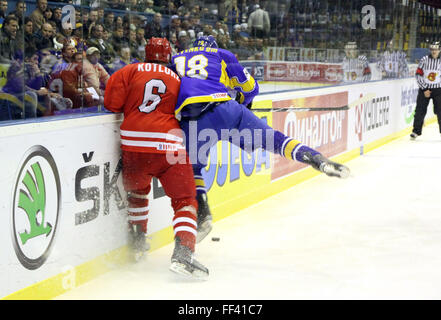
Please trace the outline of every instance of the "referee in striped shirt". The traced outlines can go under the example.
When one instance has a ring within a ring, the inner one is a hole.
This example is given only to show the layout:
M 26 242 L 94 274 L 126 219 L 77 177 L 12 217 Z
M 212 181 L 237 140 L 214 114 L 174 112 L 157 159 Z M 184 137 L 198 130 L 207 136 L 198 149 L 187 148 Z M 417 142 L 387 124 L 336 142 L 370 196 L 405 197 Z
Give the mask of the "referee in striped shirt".
M 410 136 L 413 141 L 417 136 L 421 135 L 425 117 L 430 99 L 433 99 L 434 112 L 437 116 L 439 127 L 441 133 L 441 69 L 440 46 L 440 42 L 433 42 L 430 46 L 430 55 L 423 57 L 420 61 L 416 73 L 416 78 L 419 88 L 420 88 L 418 93 L 412 132 Z

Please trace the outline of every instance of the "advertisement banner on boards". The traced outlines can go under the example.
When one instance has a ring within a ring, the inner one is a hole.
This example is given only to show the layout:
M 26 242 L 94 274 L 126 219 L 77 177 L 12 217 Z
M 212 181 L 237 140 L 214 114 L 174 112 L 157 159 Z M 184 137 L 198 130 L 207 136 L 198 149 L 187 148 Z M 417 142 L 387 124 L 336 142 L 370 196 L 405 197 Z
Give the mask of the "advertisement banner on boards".
M 88 126 L 73 128 L 60 128 L 56 130 L 43 130 L 26 134 L 13 135 L 0 138 L 0 143 L 3 157 L 2 162 L 4 169 L 0 176 L 1 207 L 0 239 L 2 243 L 0 254 L 0 296 L 4 296 L 37 282 L 62 273 L 65 269 L 88 261 L 100 255 L 123 246 L 126 242 L 127 223 L 125 193 L 122 184 L 118 124 L 102 122 L 100 126 Z
M 264 78 L 265 81 L 282 81 L 310 82 L 331 83 L 340 83 L 343 75 L 341 65 L 337 64 L 311 63 L 279 62 L 281 63 L 271 62 L 266 64 Z
M 277 112 L 273 114 L 273 128 L 319 151 L 328 157 L 341 153 L 347 149 L 347 135 L 348 123 L 347 110 L 338 110 L 334 111 L 328 111 L 284 112 Z M 297 107 L 338 107 L 347 105 L 348 101 L 348 91 L 344 91 L 335 93 L 294 99 L 275 101 L 273 103 L 273 108 L 284 108 L 292 106 Z M 271 179 L 274 180 L 290 174 L 298 169 L 306 167 L 304 164 L 288 160 L 280 156 L 276 155 L 273 161 Z

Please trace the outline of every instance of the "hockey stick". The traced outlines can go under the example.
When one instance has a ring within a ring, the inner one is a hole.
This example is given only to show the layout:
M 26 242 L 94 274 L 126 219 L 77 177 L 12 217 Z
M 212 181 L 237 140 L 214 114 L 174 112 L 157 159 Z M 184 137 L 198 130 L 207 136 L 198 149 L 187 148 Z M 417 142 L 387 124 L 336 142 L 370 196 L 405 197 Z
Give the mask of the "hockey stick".
M 364 103 L 375 98 L 375 94 L 371 93 L 370 93 L 350 103 L 350 104 L 338 107 L 320 107 L 314 108 L 300 107 L 296 107 L 292 106 L 283 108 L 251 108 L 251 111 L 260 112 L 286 112 L 293 111 L 297 112 L 310 111 L 323 111 L 344 110 L 348 110 L 356 105 Z
M 292 111 L 296 112 L 311 111 L 325 111 L 344 110 L 348 110 L 350 106 L 346 105 L 345 106 L 335 107 L 327 107 L 307 108 L 302 108 L 291 106 L 292 107 L 278 108 L 252 108 L 251 111 L 260 112 L 287 112 Z

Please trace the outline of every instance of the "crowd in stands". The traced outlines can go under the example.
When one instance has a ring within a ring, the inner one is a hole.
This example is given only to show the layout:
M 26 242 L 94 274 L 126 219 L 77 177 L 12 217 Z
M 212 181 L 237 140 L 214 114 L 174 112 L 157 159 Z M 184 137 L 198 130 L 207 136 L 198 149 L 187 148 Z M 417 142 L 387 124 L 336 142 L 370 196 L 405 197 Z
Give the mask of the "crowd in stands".
M 361 1 L 354 1 L 348 6 L 341 5 L 338 0 L 316 1 L 301 0 L 281 1 L 257 0 L 220 0 L 215 2 L 190 0 L 76 0 L 56 1 L 38 0 L 34 4 L 35 8 L 29 9 L 30 1 L 12 1 L 0 0 L 0 65 L 5 76 L 0 93 L 0 119 L 14 119 L 56 114 L 71 109 L 100 106 L 102 102 L 106 83 L 111 74 L 128 64 L 144 60 L 144 49 L 147 39 L 154 37 L 167 37 L 175 52 L 187 49 L 199 35 L 212 35 L 216 37 L 218 45 L 235 53 L 239 60 L 265 60 L 264 47 L 270 46 L 314 47 L 319 48 L 343 48 L 346 41 L 373 35 L 355 27 L 360 21 L 360 15 L 354 17 L 349 9 Z M 385 26 L 385 32 L 377 32 L 375 36 L 360 42 L 361 47 L 390 39 Z M 75 9 L 75 19 L 63 19 L 62 7 L 71 4 Z M 18 101 L 22 103 L 22 108 L 12 108 Z

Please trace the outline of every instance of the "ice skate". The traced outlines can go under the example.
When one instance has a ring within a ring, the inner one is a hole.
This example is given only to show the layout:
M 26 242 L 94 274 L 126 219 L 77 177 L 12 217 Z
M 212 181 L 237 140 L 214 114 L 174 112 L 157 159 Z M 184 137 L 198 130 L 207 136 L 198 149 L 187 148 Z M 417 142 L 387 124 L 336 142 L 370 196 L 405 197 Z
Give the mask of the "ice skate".
M 180 239 L 176 237 L 174 251 L 171 260 L 170 270 L 178 274 L 198 279 L 205 280 L 208 278 L 209 272 L 207 268 L 193 258 L 193 253 L 191 249 L 181 244 Z
M 318 171 L 322 172 L 331 177 L 336 177 L 345 179 L 349 177 L 350 173 L 349 168 L 344 165 L 334 162 L 328 159 L 321 154 L 317 154 L 313 156 L 308 152 L 303 155 L 303 159 L 305 163 L 309 164 Z
M 142 230 L 140 225 L 131 225 L 129 228 L 129 241 L 130 255 L 135 262 L 140 261 L 144 257 L 146 253 L 150 248 L 150 246 L 146 239 L 146 234 Z
M 410 139 L 413 140 L 415 140 L 418 136 L 419 135 L 413 132 L 410 134 Z
M 203 194 L 197 195 L 198 206 L 197 219 L 197 232 L 196 243 L 198 243 L 204 239 L 212 230 L 212 216 L 208 204 L 207 200 L 207 196 L 204 192 Z
M 320 164 L 320 171 L 331 177 L 336 177 L 344 179 L 348 178 L 350 174 L 350 172 L 349 168 L 341 164 L 333 162 L 328 160 L 328 162 Z

